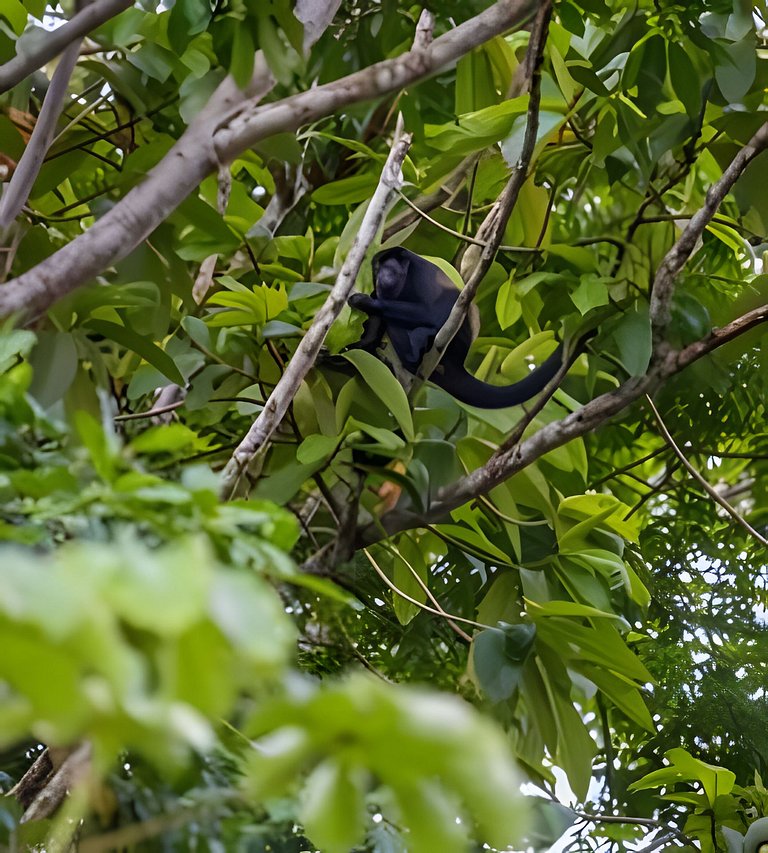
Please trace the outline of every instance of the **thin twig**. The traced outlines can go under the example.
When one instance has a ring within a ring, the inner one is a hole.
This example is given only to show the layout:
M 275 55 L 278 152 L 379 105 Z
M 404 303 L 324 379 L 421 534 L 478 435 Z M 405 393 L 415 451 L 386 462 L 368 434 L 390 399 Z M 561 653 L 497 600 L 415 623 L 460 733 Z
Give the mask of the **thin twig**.
M 176 410 L 184 405 L 187 400 L 181 400 L 171 404 L 155 408 L 142 412 L 129 413 L 115 416 L 113 420 L 117 422 L 146 419 L 159 415 L 168 413 Z
M 736 522 L 765 547 L 768 547 L 768 540 L 763 536 L 722 496 L 716 490 L 699 472 L 690 462 L 674 440 L 650 396 L 646 394 L 646 399 L 655 417 L 662 435 L 691 476 L 700 484 L 707 494 L 729 514 Z
M 451 616 L 447 613 L 413 566 L 403 555 L 399 549 L 395 544 L 388 540 L 386 545 L 404 564 L 408 569 L 417 583 L 436 609 L 445 617 L 452 630 L 466 643 L 470 644 L 472 640 L 471 636 L 464 631 L 452 620 Z
M 430 216 L 409 199 L 401 190 L 398 195 L 418 216 L 444 232 L 449 234 L 457 239 L 466 243 L 482 247 L 484 248 L 488 246 L 487 242 L 467 235 L 457 231 L 441 223 Z M 532 247 L 521 246 L 499 245 L 497 250 L 511 252 L 540 253 L 542 250 Z
M 463 617 L 448 613 L 442 609 L 437 609 L 429 606 L 417 600 L 410 596 L 394 584 L 387 576 L 370 553 L 369 549 L 365 548 L 362 550 L 377 574 L 382 580 L 394 593 L 423 610 L 437 616 L 466 624 L 484 630 L 492 627 Z
M 662 445 L 654 450 L 620 468 L 614 469 L 610 473 L 591 483 L 590 488 L 595 489 L 604 483 L 654 458 L 668 449 L 666 445 Z

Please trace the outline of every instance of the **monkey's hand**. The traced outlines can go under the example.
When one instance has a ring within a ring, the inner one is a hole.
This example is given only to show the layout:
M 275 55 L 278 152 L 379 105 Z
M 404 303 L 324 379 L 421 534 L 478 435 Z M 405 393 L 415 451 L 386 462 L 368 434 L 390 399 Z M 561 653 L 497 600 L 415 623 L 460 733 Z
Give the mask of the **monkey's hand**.
M 347 301 L 351 308 L 362 311 L 369 314 L 374 312 L 374 300 L 368 295 L 357 292 L 350 294 Z

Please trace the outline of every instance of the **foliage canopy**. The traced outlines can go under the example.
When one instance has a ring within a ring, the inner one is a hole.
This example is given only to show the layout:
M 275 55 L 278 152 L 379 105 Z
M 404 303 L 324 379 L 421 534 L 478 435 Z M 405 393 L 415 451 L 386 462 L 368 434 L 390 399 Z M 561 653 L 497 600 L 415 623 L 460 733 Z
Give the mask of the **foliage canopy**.
M 668 3 L 597 0 L 441 2 L 430 22 L 410 3 L 177 0 L 164 5 L 98 0 L 81 10 L 40 0 L 5 0 L 0 8 L 0 277 L 0 783 L 9 790 L 48 745 L 54 775 L 0 802 L 0 840 L 7 845 L 72 844 L 89 849 L 453 851 L 519 845 L 545 850 L 569 827 L 573 849 L 592 849 L 607 839 L 625 849 L 697 846 L 714 852 L 768 811 L 766 717 L 767 366 L 762 324 L 768 320 L 768 276 L 762 268 L 768 230 L 765 5 L 732 0 Z M 348 346 L 360 338 L 363 318 L 343 303 L 351 285 L 369 292 L 373 252 L 400 243 L 440 264 L 474 292 L 482 323 L 467 366 L 484 381 L 510 384 L 584 329 L 598 330 L 556 391 L 522 411 L 468 408 L 431 384 L 404 388 L 398 366 Z M 399 114 L 411 139 L 382 229 L 367 231 Z M 222 499 L 222 471 L 253 426 L 269 419 L 279 397 L 287 412 L 237 471 L 232 500 Z M 322 353 L 302 354 L 323 304 L 334 310 Z M 52 28 L 102 15 L 48 56 Z M 62 786 L 72 791 L 58 810 L 46 809 L 43 795 Z M 344 262 L 357 250 L 368 259 L 345 286 Z M 279 382 L 304 358 L 307 368 L 289 394 Z M 520 794 L 524 779 L 549 798 Z

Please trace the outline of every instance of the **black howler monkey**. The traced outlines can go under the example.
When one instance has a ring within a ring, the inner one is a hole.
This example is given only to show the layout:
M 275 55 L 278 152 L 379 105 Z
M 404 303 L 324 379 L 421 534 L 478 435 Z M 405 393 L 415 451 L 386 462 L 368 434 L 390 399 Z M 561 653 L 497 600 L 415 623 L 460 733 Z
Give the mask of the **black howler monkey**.
M 356 293 L 349 298 L 349 305 L 369 314 L 359 346 L 373 352 L 386 332 L 402 364 L 409 372 L 416 374 L 421 360 L 430 348 L 437 333 L 448 317 L 459 293 L 453 282 L 439 267 L 406 249 L 398 247 L 379 252 L 373 259 L 374 289 L 372 296 Z M 483 408 L 496 409 L 523 403 L 541 391 L 557 372 L 562 363 L 563 348 L 562 343 L 544 363 L 519 382 L 505 386 L 492 385 L 479 380 L 466 371 L 464 365 L 469 349 L 479 330 L 479 315 L 476 305 L 471 305 L 466 317 L 430 380 L 464 403 Z

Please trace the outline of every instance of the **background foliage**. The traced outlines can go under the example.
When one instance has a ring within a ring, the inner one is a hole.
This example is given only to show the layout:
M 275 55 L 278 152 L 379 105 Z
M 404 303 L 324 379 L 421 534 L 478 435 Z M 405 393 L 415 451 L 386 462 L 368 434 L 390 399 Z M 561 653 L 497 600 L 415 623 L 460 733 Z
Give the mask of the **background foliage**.
M 412 136 L 403 192 L 428 212 L 428 220 L 398 200 L 381 241 L 456 264 L 520 158 L 529 102 L 518 86 L 529 33 L 525 29 L 492 39 L 431 79 L 257 144 L 206 180 L 136 250 L 23 328 L 6 319 L 0 335 L 0 783 L 10 789 L 45 745 L 70 748 L 86 740 L 93 750 L 88 779 L 55 817 L 19 823 L 23 808 L 10 797 L 0 803 L 0 839 L 12 847 L 70 837 L 73 817 L 83 850 L 141 845 L 140 849 L 450 851 L 478 844 L 548 846 L 572 823 L 570 846 L 589 850 L 607 839 L 620 845 L 724 847 L 720 827 L 740 829 L 766 812 L 765 550 L 692 480 L 644 402 L 553 451 L 436 523 L 383 526 L 389 517 L 419 519 L 442 489 L 485 463 L 521 419 L 519 409 L 481 412 L 428 385 L 411 403 L 393 374 L 371 355 L 344 351 L 361 333 L 361 317 L 346 308 L 239 501 L 219 502 L 217 473 L 260 410 L 333 282 L 378 180 L 398 110 Z M 765 5 L 726 0 L 679 3 L 555 2 L 542 64 L 539 130 L 531 170 L 476 300 L 483 325 L 467 364 L 486 381 L 514 382 L 581 324 L 600 314 L 601 329 L 528 433 L 646 372 L 652 353 L 648 292 L 656 269 L 734 155 L 765 120 Z M 261 49 L 276 80 L 271 102 L 408 50 L 420 9 L 407 3 L 346 1 L 310 52 L 289 0 L 177 0 L 169 10 L 139 3 L 90 33 L 70 83 L 70 98 L 24 210 L 5 236 L 0 271 L 7 280 L 31 268 L 85 231 L 157 165 L 227 72 L 245 86 Z M 767 530 L 766 351 L 759 326 L 669 380 L 654 398 L 667 427 L 697 469 L 763 533 Z M 768 154 L 753 160 L 704 233 L 676 286 L 669 339 L 684 347 L 767 300 L 764 264 Z M 10 177 L 33 128 L 52 70 L 46 66 L 0 97 L 0 163 Z M 36 0 L 6 0 L 0 8 L 0 62 L 6 62 L 73 9 Z M 442 2 L 435 10 L 438 36 L 491 4 Z M 525 777 L 547 796 L 525 803 L 517 788 Z M 326 559 L 342 543 L 351 559 Z M 367 264 L 356 287 L 372 286 Z

